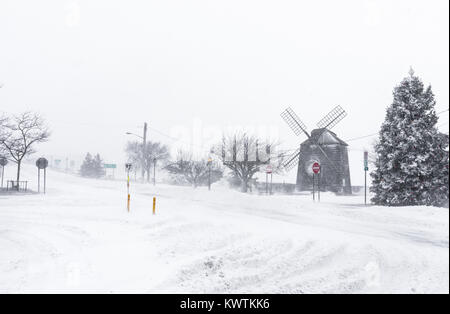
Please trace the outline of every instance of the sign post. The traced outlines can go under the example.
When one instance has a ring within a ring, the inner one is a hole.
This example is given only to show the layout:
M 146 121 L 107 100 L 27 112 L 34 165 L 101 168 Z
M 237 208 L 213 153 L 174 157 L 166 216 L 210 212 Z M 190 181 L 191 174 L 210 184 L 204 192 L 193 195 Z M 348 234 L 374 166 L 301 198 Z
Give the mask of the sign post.
M 126 167 L 127 175 L 127 211 L 130 212 L 130 178 L 129 174 L 132 167 L 132 164 L 130 163 L 128 163 L 124 166 Z
M 318 175 L 318 199 L 320 203 L 320 171 L 321 167 L 319 163 L 318 162 L 314 162 L 312 166 L 313 176 L 313 199 L 315 202 L 315 176 Z
M 364 197 L 365 205 L 367 205 L 367 171 L 369 170 L 368 165 L 368 153 L 366 150 L 364 153 L 364 169 L 365 177 L 364 182 L 365 180 L 364 193 Z
M 44 158 L 40 157 L 36 162 L 36 165 L 38 169 L 38 193 L 40 193 L 40 172 L 42 168 L 44 171 L 44 195 L 46 192 L 46 169 L 48 166 L 48 160 Z
M 115 164 L 103 164 L 103 166 L 105 170 L 108 169 L 112 169 L 112 176 L 114 179 L 115 175 L 115 170 L 117 167 L 117 165 Z
M 269 163 L 266 168 L 266 194 L 269 195 L 269 193 L 272 194 L 272 190 L 273 174 L 273 170 L 271 165 Z M 271 177 L 270 190 L 269 189 L 269 184 L 268 179 L 269 173 Z
M 2 171 L 1 186 L 3 189 L 4 173 L 4 169 L 7 164 L 8 164 L 8 160 L 4 157 L 0 157 L 0 166 L 2 167 Z

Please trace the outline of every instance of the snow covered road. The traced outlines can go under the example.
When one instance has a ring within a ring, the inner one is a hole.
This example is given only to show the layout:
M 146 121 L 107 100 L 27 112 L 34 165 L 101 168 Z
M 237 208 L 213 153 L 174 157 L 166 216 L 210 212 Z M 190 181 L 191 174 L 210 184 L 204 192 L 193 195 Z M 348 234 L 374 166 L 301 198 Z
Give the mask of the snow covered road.
M 127 292 L 264 293 L 449 293 L 449 209 L 426 207 L 387 208 L 361 206 L 361 197 L 339 197 L 329 194 L 323 195 L 321 204 L 313 203 L 309 196 L 268 196 L 246 195 L 220 187 L 214 187 L 213 191 L 163 185 L 156 186 L 132 184 L 132 213 L 126 213 L 126 186 L 124 182 L 83 179 L 49 170 L 49 187 L 47 195 L 8 196 L 0 195 L 0 292 Z M 34 178 L 35 168 L 27 166 L 24 172 L 28 179 Z M 151 215 L 152 197 L 157 196 L 157 215 Z

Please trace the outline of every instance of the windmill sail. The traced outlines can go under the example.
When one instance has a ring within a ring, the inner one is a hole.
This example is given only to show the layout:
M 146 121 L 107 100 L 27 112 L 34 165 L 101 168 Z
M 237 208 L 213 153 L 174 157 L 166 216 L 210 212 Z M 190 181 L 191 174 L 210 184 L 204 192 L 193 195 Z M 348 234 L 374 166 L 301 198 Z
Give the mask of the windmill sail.
M 309 139 L 310 135 L 308 134 L 306 126 L 299 118 L 291 108 L 287 108 L 284 112 L 281 113 L 281 116 L 283 119 L 298 137 L 302 133 L 306 134 Z
M 300 157 L 300 149 L 297 149 L 287 160 L 283 165 L 286 171 L 290 171 L 293 167 L 298 166 L 299 161 Z
M 346 112 L 341 106 L 337 106 L 331 111 L 321 120 L 317 123 L 318 128 L 323 129 L 331 129 L 335 126 L 343 119 L 347 116 Z

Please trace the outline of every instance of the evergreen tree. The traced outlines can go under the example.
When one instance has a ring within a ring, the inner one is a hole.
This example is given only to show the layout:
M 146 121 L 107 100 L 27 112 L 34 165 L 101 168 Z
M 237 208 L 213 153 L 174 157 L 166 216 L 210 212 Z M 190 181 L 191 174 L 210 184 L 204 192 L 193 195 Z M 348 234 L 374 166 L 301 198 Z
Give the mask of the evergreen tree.
M 449 191 L 448 180 L 449 171 L 448 136 L 439 133 L 436 126 L 438 119 L 435 110 L 435 100 L 430 86 L 425 89 L 421 80 L 411 70 L 410 75 L 401 82 L 394 90 L 394 99 L 392 104 L 387 110 L 386 118 L 381 128 L 378 143 L 374 146 L 377 157 L 375 163 L 375 171 L 371 174 L 373 181 L 371 190 L 375 195 L 372 200 L 375 204 L 391 206 L 418 205 L 448 206 Z
M 87 154 L 80 169 L 80 175 L 84 177 L 97 178 L 103 177 L 105 175 L 105 171 L 103 166 L 103 162 L 99 154 L 98 154 L 93 158 L 91 154 L 87 152 Z
M 93 161 L 92 157 L 90 153 L 87 153 L 87 154 L 80 168 L 80 175 L 84 177 L 91 177 L 93 165 Z
M 106 173 L 103 165 L 103 161 L 100 156 L 101 155 L 97 154 L 94 159 L 93 162 L 93 176 L 96 178 L 100 178 L 104 176 L 105 176 Z

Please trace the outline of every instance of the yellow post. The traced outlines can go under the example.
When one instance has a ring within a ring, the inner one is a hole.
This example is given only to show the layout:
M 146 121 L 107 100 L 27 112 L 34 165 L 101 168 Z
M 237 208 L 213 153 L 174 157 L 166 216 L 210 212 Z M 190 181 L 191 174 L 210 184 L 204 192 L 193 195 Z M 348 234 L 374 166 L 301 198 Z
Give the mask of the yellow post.
M 127 193 L 128 191 L 127 208 L 128 212 L 130 212 L 130 190 L 129 192 L 130 182 L 129 173 L 128 171 L 127 184 Z
M 156 197 L 153 197 L 153 216 L 155 214 L 156 206 Z

